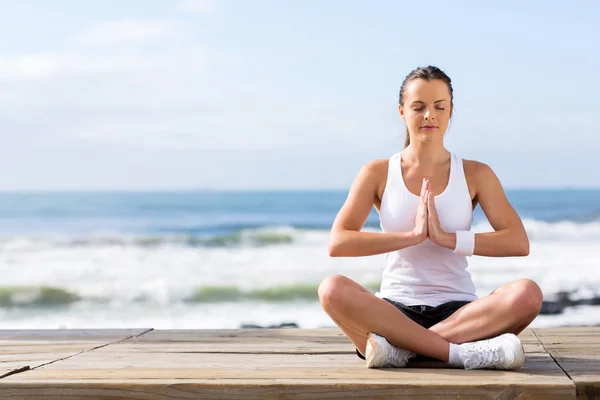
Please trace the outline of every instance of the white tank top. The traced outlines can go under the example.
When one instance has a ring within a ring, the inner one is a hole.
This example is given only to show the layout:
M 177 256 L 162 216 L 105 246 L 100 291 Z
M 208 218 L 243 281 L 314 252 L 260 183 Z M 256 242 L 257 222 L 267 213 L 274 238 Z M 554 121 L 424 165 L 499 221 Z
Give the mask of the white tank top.
M 457 254 L 450 249 L 434 244 L 428 237 L 422 243 L 399 250 L 387 253 L 387 264 L 383 272 L 380 292 L 375 293 L 377 297 L 390 299 L 408 305 L 423 305 L 436 306 L 449 301 L 472 301 L 477 299 L 475 286 L 467 269 L 468 264 L 466 256 Z M 401 171 L 401 151 L 389 157 L 387 180 L 380 206 L 380 227 L 385 232 L 408 232 L 414 229 L 419 197 L 407 189 Z M 455 232 L 459 230 L 470 230 L 473 219 L 472 203 L 464 173 L 462 159 L 455 154 L 451 154 L 451 161 L 449 182 L 445 190 L 434 199 L 441 227 L 446 232 Z

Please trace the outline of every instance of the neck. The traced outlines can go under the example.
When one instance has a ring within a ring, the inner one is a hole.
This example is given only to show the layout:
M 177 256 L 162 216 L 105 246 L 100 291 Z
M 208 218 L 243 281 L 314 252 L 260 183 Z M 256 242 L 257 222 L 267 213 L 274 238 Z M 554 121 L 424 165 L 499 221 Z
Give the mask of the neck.
M 450 153 L 443 145 L 442 141 L 428 142 L 412 141 L 402 152 L 406 156 L 403 158 L 411 163 L 420 164 L 439 164 L 447 161 Z

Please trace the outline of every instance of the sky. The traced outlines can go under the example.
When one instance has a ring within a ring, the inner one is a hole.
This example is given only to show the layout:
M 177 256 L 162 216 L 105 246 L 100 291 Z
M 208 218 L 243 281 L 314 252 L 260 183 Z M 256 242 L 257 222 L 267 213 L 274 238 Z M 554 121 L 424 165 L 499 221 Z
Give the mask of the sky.
M 417 66 L 436 65 L 451 77 L 454 90 L 455 114 L 445 138 L 445 147 L 464 158 L 481 161 L 493 168 L 505 188 L 529 188 L 600 187 L 600 99 L 599 4 L 591 1 L 568 2 L 393 1 L 251 0 L 118 0 L 89 1 L 71 0 L 0 0 L 0 191 L 59 190 L 159 190 L 240 189 L 245 190 L 348 189 L 362 165 L 370 160 L 388 157 L 404 148 L 404 126 L 397 109 L 398 91 L 405 76 Z

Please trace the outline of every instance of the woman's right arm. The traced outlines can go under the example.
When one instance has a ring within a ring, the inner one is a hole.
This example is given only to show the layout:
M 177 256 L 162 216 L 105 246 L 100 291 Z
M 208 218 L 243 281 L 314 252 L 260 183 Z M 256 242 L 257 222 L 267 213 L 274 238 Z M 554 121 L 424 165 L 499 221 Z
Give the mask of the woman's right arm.
M 396 232 L 382 233 L 361 231 L 372 209 L 376 198 L 381 175 L 387 168 L 387 160 L 375 160 L 364 165 L 360 170 L 352 185 L 346 200 L 336 217 L 331 230 L 328 249 L 330 257 L 349 257 L 368 256 L 390 252 L 418 244 L 427 237 L 413 232 Z

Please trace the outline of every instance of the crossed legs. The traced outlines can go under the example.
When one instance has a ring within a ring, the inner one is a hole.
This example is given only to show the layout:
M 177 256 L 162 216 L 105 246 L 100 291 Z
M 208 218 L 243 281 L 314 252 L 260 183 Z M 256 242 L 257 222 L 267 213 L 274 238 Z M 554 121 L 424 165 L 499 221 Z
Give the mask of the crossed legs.
M 318 294 L 323 309 L 353 343 L 364 356 L 368 332 L 372 332 L 384 337 L 393 345 L 429 357 L 448 362 L 449 343 L 459 344 L 489 338 L 505 333 L 519 333 L 533 321 L 540 311 L 543 298 L 542 292 L 536 283 L 528 279 L 522 279 L 508 283 L 496 289 L 491 293 L 462 307 L 445 320 L 427 329 L 414 322 L 388 302 L 375 296 L 368 290 L 345 276 L 335 274 L 325 278 L 319 287 Z

